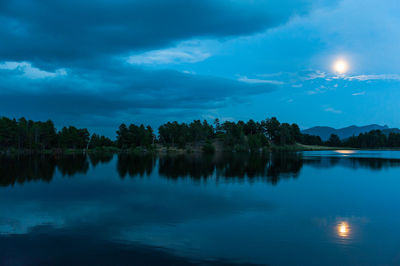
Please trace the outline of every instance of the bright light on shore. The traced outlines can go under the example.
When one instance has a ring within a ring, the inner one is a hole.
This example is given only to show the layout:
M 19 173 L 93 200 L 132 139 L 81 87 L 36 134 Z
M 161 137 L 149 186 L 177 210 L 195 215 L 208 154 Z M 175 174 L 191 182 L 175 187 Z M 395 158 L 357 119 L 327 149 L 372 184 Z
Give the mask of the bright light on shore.
M 356 150 L 336 150 L 335 152 L 342 154 L 353 154 L 357 152 Z

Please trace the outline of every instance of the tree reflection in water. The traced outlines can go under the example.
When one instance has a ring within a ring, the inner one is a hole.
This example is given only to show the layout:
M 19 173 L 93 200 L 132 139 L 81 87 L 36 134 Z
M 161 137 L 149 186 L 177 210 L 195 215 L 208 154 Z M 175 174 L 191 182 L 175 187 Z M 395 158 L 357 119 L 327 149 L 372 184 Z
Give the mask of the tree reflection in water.
M 276 185 L 282 178 L 297 178 L 303 166 L 308 166 L 318 168 L 328 168 L 338 166 L 355 169 L 362 168 L 377 170 L 400 166 L 400 159 L 369 158 L 365 157 L 304 156 L 300 153 L 224 153 L 213 155 L 192 154 L 166 155 L 157 156 L 150 154 L 137 155 L 129 154 L 121 154 L 117 155 L 116 169 L 120 178 L 140 176 L 149 176 L 153 171 L 157 171 L 158 175 L 169 179 L 191 178 L 193 180 L 201 180 L 210 178 L 234 180 L 246 179 L 250 181 L 257 178 Z M 0 156 L 0 186 L 6 186 L 39 180 L 50 182 L 57 171 L 63 176 L 71 177 L 79 173 L 86 174 L 90 168 L 110 163 L 115 155 L 98 153 L 89 155 L 81 154 L 58 156 L 51 155 L 29 156 Z
M 17 183 L 21 184 L 32 181 L 40 181 L 38 180 L 49 182 L 53 179 L 56 169 L 60 172 L 62 176 L 66 176 L 71 177 L 78 173 L 86 174 L 89 169 L 89 163 L 86 154 L 76 154 L 74 155 L 67 155 L 59 156 L 51 155 L 29 156 L 0 156 L 0 186 L 9 186 Z M 112 156 L 107 159 L 111 160 Z M 105 159 L 103 159 L 104 163 Z
M 191 155 L 161 156 L 159 159 L 159 175 L 173 179 L 188 177 L 194 179 L 206 179 L 215 176 L 216 178 L 239 179 L 247 178 L 251 179 L 256 178 L 265 178 L 265 180 L 275 185 L 281 178 L 286 178 L 297 177 L 302 166 L 301 154 L 297 153 L 261 153 L 252 153 L 234 154 L 230 153 L 228 154 L 219 154 L 214 156 L 197 154 Z
M 117 169 L 118 173 L 121 178 L 125 178 L 128 174 L 131 178 L 138 175 L 143 176 L 145 175 L 148 176 L 151 174 L 156 163 L 156 158 L 154 155 L 150 154 L 137 155 L 133 154 L 118 154 Z
M 108 153 L 104 152 L 106 153 L 89 153 L 89 157 L 91 165 L 94 167 L 95 167 L 100 164 L 104 164 L 107 163 L 111 161 L 113 157 L 113 153 Z
M 12 157 L 2 156 L 0 159 L 0 186 L 6 186 L 13 185 L 17 183 L 22 184 L 26 182 L 41 180 L 44 181 L 49 182 L 52 180 L 56 167 L 56 158 L 49 156 L 34 156 Z

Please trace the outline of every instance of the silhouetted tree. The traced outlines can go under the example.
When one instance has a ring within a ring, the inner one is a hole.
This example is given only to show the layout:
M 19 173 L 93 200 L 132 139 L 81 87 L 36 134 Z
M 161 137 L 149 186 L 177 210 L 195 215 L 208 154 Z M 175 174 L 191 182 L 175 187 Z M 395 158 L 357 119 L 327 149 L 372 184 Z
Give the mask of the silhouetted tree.
M 145 127 L 143 124 L 139 126 L 134 124 L 130 124 L 128 128 L 125 124 L 121 124 L 117 132 L 117 144 L 119 148 L 125 149 L 139 147 L 139 146 L 144 147 L 150 147 L 153 143 L 154 136 L 152 128 L 149 126 Z
M 280 123 L 275 117 L 271 117 L 273 118 L 267 119 L 262 122 L 265 132 L 270 141 L 274 142 L 274 143 L 278 142 L 279 135 L 280 129 Z
M 329 140 L 328 139 L 327 144 L 330 146 L 337 147 L 341 146 L 341 141 L 337 134 L 331 134 Z
M 77 129 L 76 127 L 70 126 L 67 128 L 68 127 L 63 127 L 63 128 L 58 134 L 58 139 L 60 147 L 65 148 L 80 149 L 84 149 L 86 148 L 89 141 L 89 137 L 90 137 L 89 131 L 85 128 L 86 129 Z
M 307 134 L 302 134 L 299 142 L 306 145 L 322 145 L 322 140 L 320 136 L 316 136 Z

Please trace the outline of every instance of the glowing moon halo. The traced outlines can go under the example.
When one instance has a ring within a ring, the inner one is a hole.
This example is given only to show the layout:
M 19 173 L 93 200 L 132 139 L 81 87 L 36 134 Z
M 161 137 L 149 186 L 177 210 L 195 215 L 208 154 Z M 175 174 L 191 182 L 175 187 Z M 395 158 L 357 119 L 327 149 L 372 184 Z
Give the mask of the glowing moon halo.
M 344 59 L 340 59 L 336 61 L 335 62 L 333 68 L 335 72 L 339 74 L 343 74 L 347 72 L 349 66 L 348 65 L 347 61 L 343 60 Z

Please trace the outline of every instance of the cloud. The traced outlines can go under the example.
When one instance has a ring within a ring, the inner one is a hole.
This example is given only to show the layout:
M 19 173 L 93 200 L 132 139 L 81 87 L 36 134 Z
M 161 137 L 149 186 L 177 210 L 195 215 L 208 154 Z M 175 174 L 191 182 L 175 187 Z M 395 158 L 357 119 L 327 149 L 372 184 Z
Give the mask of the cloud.
M 324 106 L 324 111 L 327 112 L 333 113 L 336 114 L 342 114 L 342 111 L 337 109 L 331 108 L 333 107 L 326 106 L 325 108 Z
M 311 82 L 315 80 L 325 81 L 329 77 L 328 73 L 318 70 L 298 70 L 300 71 L 292 72 L 287 72 L 269 73 L 259 74 L 256 76 L 267 78 L 271 78 L 273 77 L 283 83 L 293 84 L 292 87 L 298 88 L 303 86 L 304 85 L 300 82 Z
M 302 73 L 301 73 L 304 77 L 305 81 L 306 80 L 323 79 L 328 75 L 324 72 L 317 70 L 315 71 L 305 71 Z
M 35 67 L 33 67 L 31 63 L 27 62 L 14 62 L 6 61 L 8 62 L 1 63 L 0 66 L 0 70 L 14 70 L 20 73 L 25 77 L 33 79 L 44 78 L 60 76 L 64 76 L 68 74 L 67 73 L 65 69 L 57 69 L 57 70 L 53 72 L 45 71 Z
M 183 70 L 182 73 L 195 75 L 196 73 L 197 72 L 187 70 Z
M 352 93 L 352 96 L 361 96 L 366 94 L 366 92 L 365 91 L 361 91 L 363 92 Z
M 291 85 L 293 88 L 302 88 L 303 86 L 303 84 L 295 84 Z
M 400 74 L 370 74 L 354 75 L 350 76 L 345 74 L 340 75 L 332 74 L 319 70 L 303 70 L 296 72 L 283 72 L 267 74 L 260 74 L 257 76 L 266 77 L 279 77 L 280 80 L 284 80 L 285 83 L 294 83 L 291 87 L 298 87 L 303 84 L 294 84 L 300 82 L 306 82 L 319 81 L 323 82 L 327 81 L 329 82 L 333 80 L 360 81 L 385 80 L 400 81 Z M 334 84 L 333 87 L 338 87 L 340 84 Z
M 128 54 L 134 51 L 149 51 L 171 46 L 178 42 L 195 38 L 223 38 L 233 36 L 247 35 L 262 31 L 285 22 L 294 14 L 303 14 L 311 8 L 312 1 L 304 0 L 294 0 L 274 1 L 261 0 L 252 2 L 235 0 L 230 1 L 198 0 L 181 1 L 177 0 L 116 1 L 98 0 L 77 1 L 79 0 L 39 1 L 12 0 L 2 3 L 0 10 L 0 61 L 26 61 L 51 67 L 55 64 L 71 65 L 84 63 L 88 60 L 116 55 Z
M 180 44 L 176 47 L 158 50 L 149 51 L 141 54 L 133 55 L 128 58 L 128 62 L 132 64 L 139 64 L 137 65 L 146 64 L 171 64 L 190 63 L 194 63 L 198 62 L 203 61 L 210 57 L 211 53 L 203 46 L 199 42 L 193 41 L 188 41 Z
M 238 78 L 239 81 L 251 84 L 268 84 L 279 85 L 283 85 L 284 83 L 285 82 L 274 80 L 256 79 L 249 78 L 245 76 Z
M 306 13 L 311 10 L 317 1 L 305 0 L 260 0 L 256 1 L 238 0 L 219 1 L 211 0 L 148 0 L 144 1 L 106 0 L 71 0 L 49 1 L 11 0 L 0 2 L 0 62 L 4 65 L 0 72 L 0 113 L 10 116 L 28 116 L 33 119 L 53 119 L 60 124 L 83 123 L 117 123 L 123 119 L 130 122 L 140 116 L 144 118 L 144 122 L 163 118 L 183 120 L 187 117 L 206 114 L 209 109 L 230 108 L 239 103 L 247 103 L 252 96 L 267 93 L 284 83 L 289 85 L 303 83 L 281 78 L 264 77 L 231 79 L 237 72 L 252 76 L 249 65 L 256 67 L 263 65 L 244 63 L 243 58 L 249 54 L 237 47 L 221 49 L 220 44 L 234 43 L 240 39 L 257 40 L 256 33 L 264 33 Z M 283 40 L 277 46 L 261 44 L 263 50 L 282 51 Z M 274 62 L 260 55 L 256 50 L 257 62 Z M 297 52 L 292 42 L 286 42 L 289 51 Z M 238 71 L 233 62 L 244 65 L 244 71 Z M 212 73 L 226 78 L 208 76 L 203 73 Z M 237 116 L 234 112 L 223 114 L 227 116 Z M 220 57 L 216 56 L 215 46 L 219 49 Z M 287 53 L 291 58 L 295 58 L 295 53 Z M 276 71 L 287 70 L 277 66 Z M 307 78 L 322 76 L 318 73 Z M 165 70 L 166 66 L 176 70 Z
M 380 74 L 378 75 L 360 75 L 344 77 L 344 79 L 351 80 L 349 81 L 356 80 L 360 81 L 379 80 L 389 80 L 400 81 L 400 75 L 398 74 Z
M 204 110 L 220 108 L 236 102 L 246 102 L 249 96 L 268 93 L 274 90 L 275 86 L 271 84 L 251 84 L 229 79 L 200 75 L 186 74 L 178 71 L 168 70 L 144 70 L 137 67 L 126 65 L 114 65 L 110 63 L 102 69 L 70 69 L 67 76 L 56 76 L 50 79 L 18 79 L 19 73 L 10 74 L 8 69 L 0 69 L 0 111 L 3 115 L 41 117 L 45 119 L 50 118 L 60 123 L 67 120 L 79 123 L 90 120 L 94 117 L 104 117 L 106 122 L 111 120 L 105 118 L 129 116 L 133 117 L 145 111 L 149 113 L 153 112 L 158 117 L 169 115 L 170 111 L 187 110 L 180 116 L 202 114 Z
M 310 90 L 306 92 L 307 94 L 312 95 L 317 94 L 321 94 L 325 93 L 330 89 L 328 88 L 323 85 L 321 85 L 321 86 L 313 90 Z

